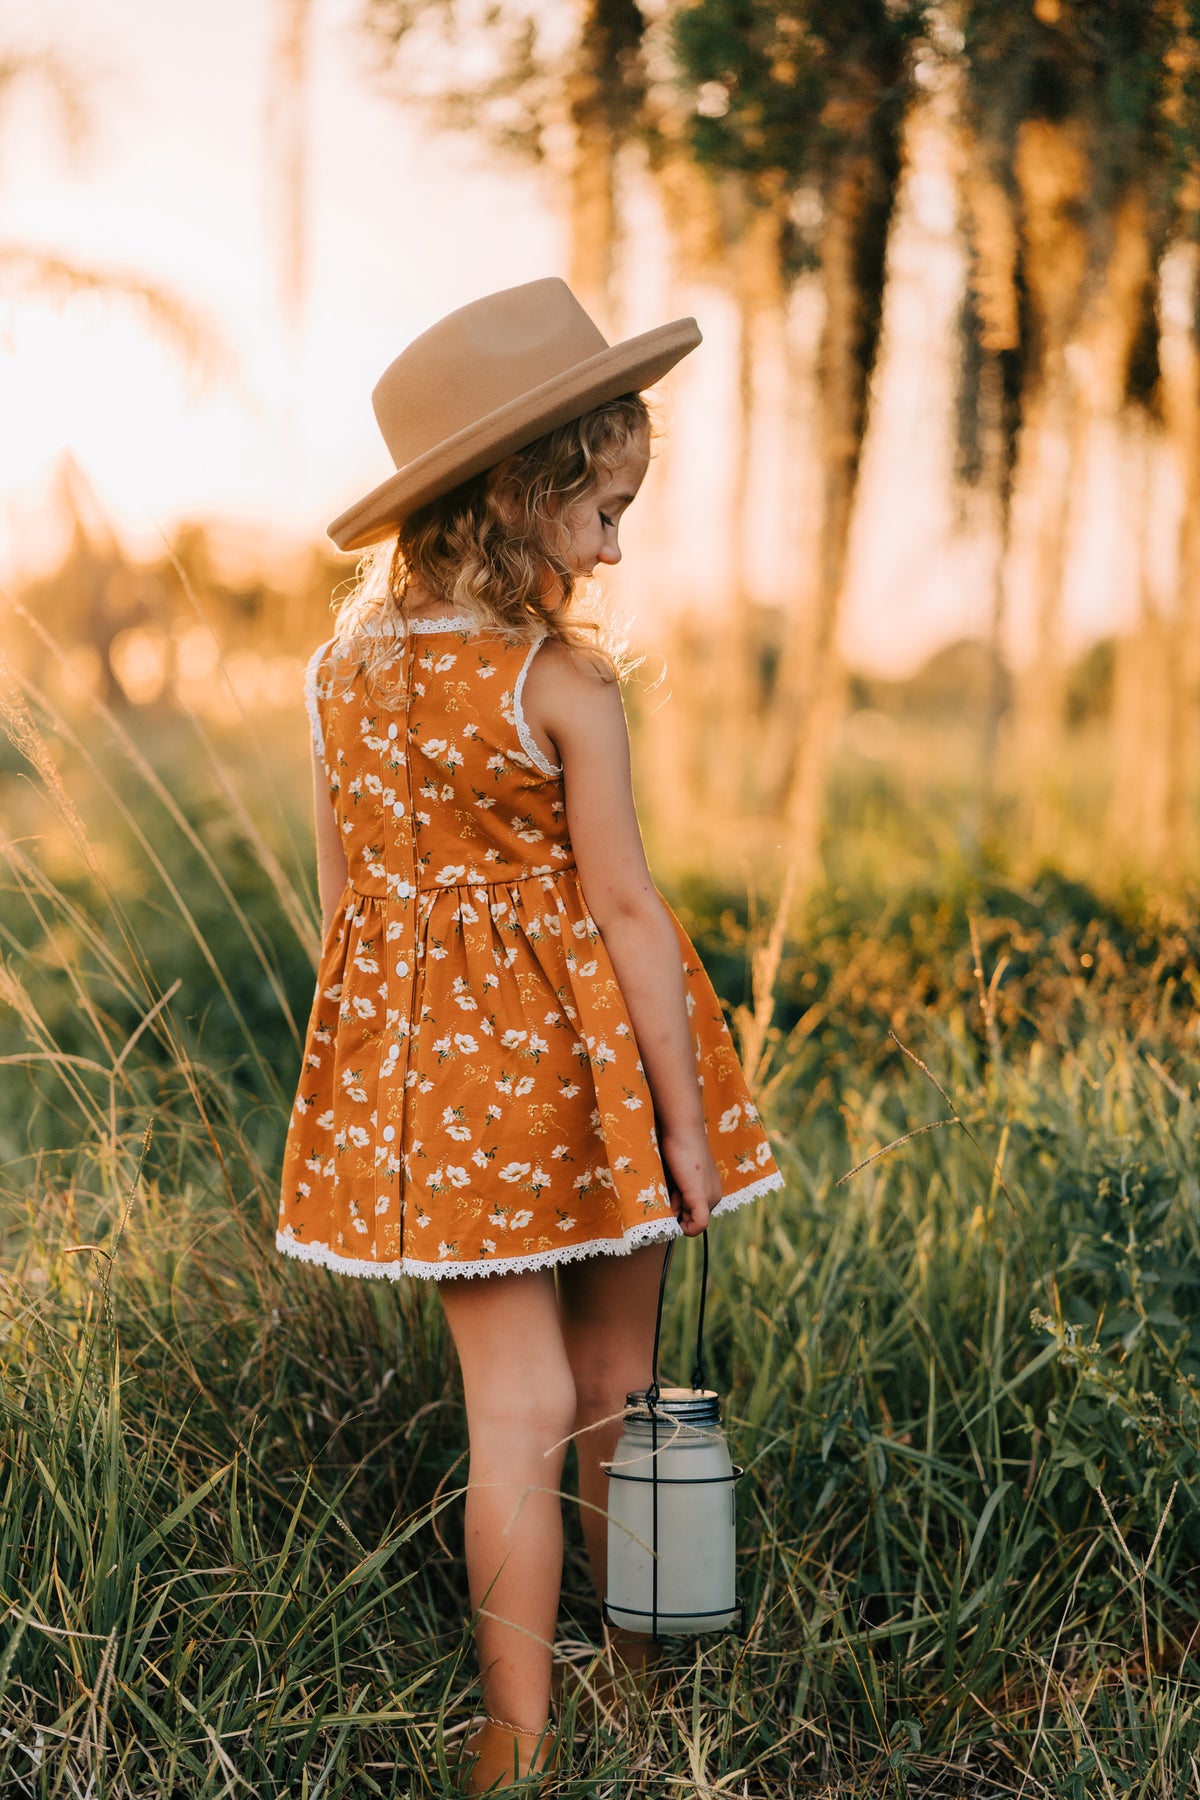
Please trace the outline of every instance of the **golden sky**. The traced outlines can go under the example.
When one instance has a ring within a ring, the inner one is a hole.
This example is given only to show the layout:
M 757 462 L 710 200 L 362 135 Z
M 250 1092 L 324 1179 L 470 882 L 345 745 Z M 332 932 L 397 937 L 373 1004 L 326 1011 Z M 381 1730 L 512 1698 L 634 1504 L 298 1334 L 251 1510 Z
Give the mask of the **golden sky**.
M 0 17 L 0 51 L 53 49 L 78 80 L 92 120 L 85 142 L 68 151 L 40 83 L 6 97 L 0 120 L 0 239 L 30 243 L 82 264 L 133 272 L 171 290 L 202 315 L 229 358 L 221 373 L 189 371 L 137 309 L 96 296 L 57 302 L 0 292 L 0 578 L 44 563 L 56 543 L 49 484 L 64 451 L 74 455 L 130 547 L 151 553 L 177 518 L 218 515 L 316 541 L 327 521 L 391 468 L 369 408 L 370 388 L 410 337 L 454 306 L 494 289 L 565 269 L 566 235 L 548 180 L 460 138 L 435 136 L 419 114 L 382 93 L 357 24 L 361 0 L 315 0 L 307 105 L 309 278 L 300 329 L 290 334 L 280 305 L 278 203 L 267 127 L 279 6 L 267 0 L 41 0 Z M 940 642 L 984 629 L 990 589 L 986 543 L 959 528 L 948 478 L 954 319 L 962 273 L 944 145 L 928 132 L 919 140 L 893 245 L 886 335 L 854 533 L 841 641 L 857 665 L 903 671 Z M 629 521 L 617 598 L 651 630 L 657 605 L 718 607 L 735 571 L 720 523 L 730 484 L 722 448 L 733 440 L 733 314 L 721 292 L 666 276 L 661 222 L 644 196 L 631 224 L 621 334 L 694 310 L 707 341 L 664 386 L 669 440 Z M 1068 636 L 1078 643 L 1106 628 L 1128 607 L 1111 523 L 1111 478 L 1100 459 L 1082 497 L 1093 551 L 1074 560 L 1067 598 Z M 756 475 L 755 590 L 765 600 L 794 603 L 812 541 L 807 499 L 774 488 L 769 441 Z M 1023 600 L 1017 579 L 1012 612 L 1019 641 Z
M 124 529 L 149 533 L 181 513 L 216 511 L 276 519 L 319 534 L 328 518 L 388 471 L 368 403 L 373 382 L 406 340 L 437 316 L 471 297 L 559 267 L 560 231 L 531 178 L 491 168 L 462 141 L 431 142 L 423 124 L 380 95 L 355 26 L 358 0 L 316 0 L 308 105 L 310 278 L 302 329 L 291 342 L 278 303 L 278 247 L 271 223 L 276 204 L 267 135 L 274 8 L 264 0 L 39 0 L 19 21 L 0 19 L 2 47 L 53 47 L 79 75 L 94 119 L 88 142 L 67 153 L 40 84 L 31 82 L 0 119 L 0 237 L 38 244 L 83 263 L 138 272 L 175 291 L 203 314 L 231 354 L 232 367 L 215 380 L 189 373 L 137 310 L 89 297 L 58 305 L 5 299 L 0 320 L 0 405 L 21 429 L 0 434 L 0 516 L 8 562 L 36 524 L 46 479 L 64 448 L 70 446 Z

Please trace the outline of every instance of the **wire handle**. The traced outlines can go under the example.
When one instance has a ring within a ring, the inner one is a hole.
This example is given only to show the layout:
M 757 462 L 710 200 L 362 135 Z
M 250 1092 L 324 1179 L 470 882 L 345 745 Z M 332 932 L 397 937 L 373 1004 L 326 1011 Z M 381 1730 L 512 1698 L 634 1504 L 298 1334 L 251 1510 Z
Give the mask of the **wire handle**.
M 663 1313 L 668 1274 L 676 1239 L 672 1238 L 668 1242 L 664 1256 L 659 1288 L 652 1356 L 651 1381 L 646 1394 L 646 1401 L 652 1413 L 661 1396 L 658 1364 Z M 701 1234 L 703 1246 L 702 1280 L 698 1316 L 695 1361 L 691 1376 L 692 1389 L 698 1391 L 707 1388 L 706 1371 L 703 1348 L 703 1335 L 709 1268 L 709 1245 L 707 1229 Z
M 662 1323 L 667 1281 L 675 1240 L 671 1237 L 666 1246 L 660 1279 L 652 1355 L 651 1381 L 646 1393 L 646 1402 L 650 1415 L 651 1437 L 651 1495 L 652 1517 L 651 1544 L 651 1634 L 653 1641 L 659 1642 L 659 1498 L 658 1445 L 659 1402 L 661 1397 L 658 1365 Z M 693 1390 L 702 1390 L 707 1386 L 703 1352 L 703 1332 L 709 1265 L 709 1249 L 707 1229 L 701 1234 L 703 1241 L 702 1280 L 697 1329 L 696 1358 L 691 1377 Z

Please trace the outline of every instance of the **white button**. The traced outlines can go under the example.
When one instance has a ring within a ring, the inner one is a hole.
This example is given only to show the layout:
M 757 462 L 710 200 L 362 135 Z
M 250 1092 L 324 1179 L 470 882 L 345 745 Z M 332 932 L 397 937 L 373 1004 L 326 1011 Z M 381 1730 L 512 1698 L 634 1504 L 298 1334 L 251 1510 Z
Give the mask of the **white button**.
M 393 804 L 392 808 L 395 818 L 403 817 L 405 809 L 402 802 L 398 801 Z
M 385 1142 L 391 1143 L 395 1136 L 395 1130 L 393 1126 L 387 1124 L 382 1131 L 382 1137 Z
M 409 969 L 408 963 L 402 960 L 397 962 L 395 967 L 397 976 L 402 978 L 408 975 Z
M 398 737 L 398 729 L 397 724 L 393 723 L 388 726 L 388 735 L 389 739 L 394 740 Z

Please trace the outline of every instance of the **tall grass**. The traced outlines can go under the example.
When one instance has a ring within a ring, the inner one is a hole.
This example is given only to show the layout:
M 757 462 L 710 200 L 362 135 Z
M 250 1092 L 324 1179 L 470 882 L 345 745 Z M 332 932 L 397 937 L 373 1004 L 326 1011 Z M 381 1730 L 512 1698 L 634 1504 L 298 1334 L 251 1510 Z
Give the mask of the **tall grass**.
M 742 1020 L 788 1182 L 786 1193 L 715 1228 L 710 1347 L 739 1461 L 745 1635 L 678 1645 L 664 1695 L 618 1735 L 581 1723 L 557 1789 L 562 1795 L 1181 1796 L 1200 1785 L 1196 1602 L 1200 1556 L 1200 1271 L 1197 1193 L 1196 928 L 1146 898 L 1104 900 L 1047 875 L 1022 890 L 958 878 L 932 893 L 824 896 L 787 943 L 699 886 L 680 895 Z M 465 1426 L 436 1294 L 419 1284 L 354 1283 L 274 1256 L 274 1182 L 311 975 L 312 898 L 293 847 L 304 836 L 300 728 L 294 786 L 262 759 L 210 749 L 174 720 L 149 748 L 117 718 L 67 719 L 9 688 L 8 875 L 0 915 L 0 1229 L 4 1245 L 0 1497 L 0 1791 L 15 1795 L 361 1797 L 439 1793 L 471 1702 L 473 1670 L 459 1541 Z M 560 1653 L 586 1675 L 598 1629 L 577 1533 L 569 1550 Z M 676 1258 L 669 1349 L 685 1369 L 698 1266 Z

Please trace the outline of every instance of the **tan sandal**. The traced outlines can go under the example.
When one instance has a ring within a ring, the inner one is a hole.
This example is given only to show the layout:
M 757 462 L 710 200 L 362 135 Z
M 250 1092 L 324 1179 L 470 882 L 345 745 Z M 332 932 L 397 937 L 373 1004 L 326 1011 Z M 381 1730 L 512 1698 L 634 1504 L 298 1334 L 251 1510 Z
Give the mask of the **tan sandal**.
M 459 1777 L 459 1792 L 465 1795 L 505 1794 L 516 1790 L 531 1795 L 546 1792 L 557 1761 L 557 1740 L 549 1724 L 540 1732 L 530 1732 L 487 1716 L 465 1739 Z

